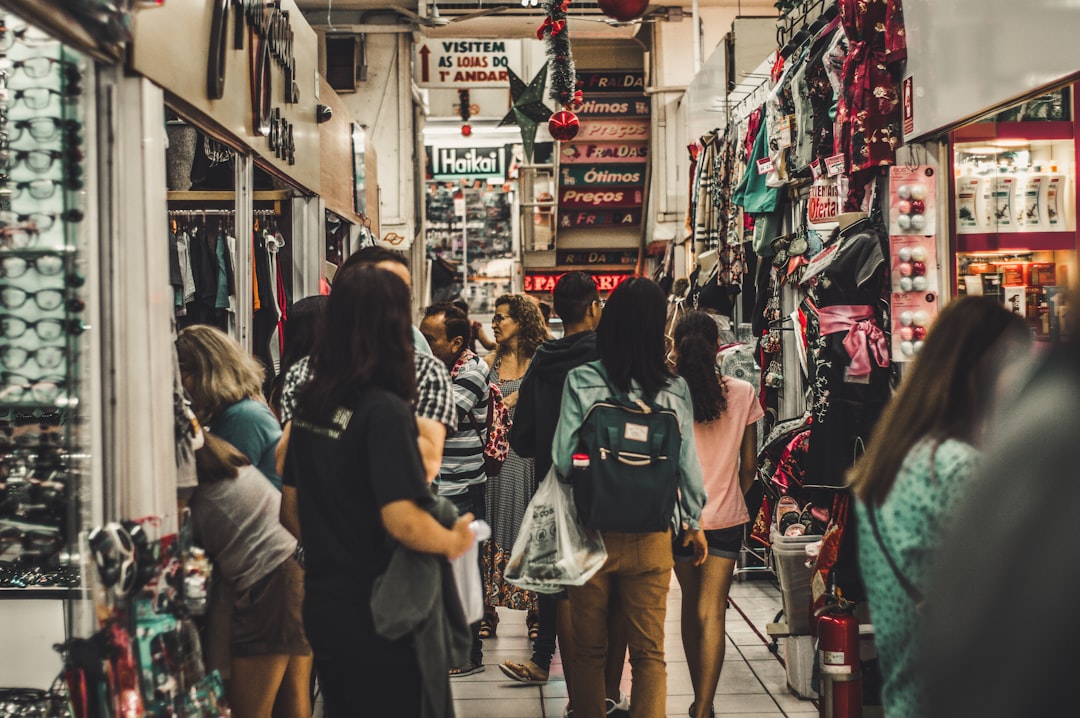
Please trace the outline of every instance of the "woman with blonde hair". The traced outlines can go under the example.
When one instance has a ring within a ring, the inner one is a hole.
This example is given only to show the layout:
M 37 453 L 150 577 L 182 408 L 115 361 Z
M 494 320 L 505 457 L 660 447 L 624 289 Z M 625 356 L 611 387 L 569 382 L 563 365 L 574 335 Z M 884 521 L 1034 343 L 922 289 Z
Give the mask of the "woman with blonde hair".
M 536 488 L 535 460 L 523 458 L 511 449 L 498 475 L 489 477 L 486 491 L 487 519 L 492 528 L 492 538 L 487 542 L 483 558 L 487 605 L 480 629 L 481 638 L 495 637 L 498 621 L 497 606 L 527 611 L 526 618 L 530 640 L 537 638 L 538 624 L 535 595 L 506 583 L 503 579 L 503 572 L 508 561 L 527 506 Z M 528 295 L 501 295 L 496 300 L 492 327 L 497 349 L 483 358 L 491 369 L 490 379 L 498 384 L 512 422 L 518 399 L 518 389 L 537 349 L 547 338 L 546 326 L 542 315 L 535 302 Z
M 979 446 L 999 381 L 1030 347 L 1030 333 L 1023 319 L 988 297 L 965 297 L 948 304 L 937 318 L 911 368 L 876 425 L 866 455 L 850 470 L 849 481 L 856 497 L 859 563 L 868 596 L 883 677 L 882 697 L 886 715 L 895 718 L 923 716 L 925 712 L 916 674 L 920 665 L 917 640 L 924 587 L 946 527 L 977 470 L 980 458 Z
M 176 343 L 182 382 L 192 401 L 192 407 L 201 424 L 237 448 L 280 490 L 281 482 L 275 463 L 275 450 L 281 435 L 281 427 L 261 395 L 265 371 L 258 360 L 244 350 L 237 341 L 217 328 L 207 325 L 192 325 L 180 331 Z

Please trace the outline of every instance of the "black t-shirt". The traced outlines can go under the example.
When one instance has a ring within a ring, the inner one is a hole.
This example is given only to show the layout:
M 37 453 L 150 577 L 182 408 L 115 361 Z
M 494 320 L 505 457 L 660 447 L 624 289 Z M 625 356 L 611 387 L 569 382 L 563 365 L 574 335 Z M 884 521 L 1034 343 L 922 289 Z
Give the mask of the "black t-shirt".
M 285 471 L 287 475 L 302 472 L 303 481 L 298 482 L 298 508 L 305 552 L 305 628 L 312 646 L 327 651 L 346 650 L 363 660 L 392 660 L 404 655 L 406 647 L 374 636 L 369 600 L 375 578 L 387 568 L 393 544 L 381 521 L 380 508 L 398 500 L 412 500 L 424 506 L 431 500 L 418 448 L 416 424 L 410 407 L 400 398 L 379 388 L 366 388 L 338 409 L 330 422 L 314 422 L 301 415 L 294 419 Z

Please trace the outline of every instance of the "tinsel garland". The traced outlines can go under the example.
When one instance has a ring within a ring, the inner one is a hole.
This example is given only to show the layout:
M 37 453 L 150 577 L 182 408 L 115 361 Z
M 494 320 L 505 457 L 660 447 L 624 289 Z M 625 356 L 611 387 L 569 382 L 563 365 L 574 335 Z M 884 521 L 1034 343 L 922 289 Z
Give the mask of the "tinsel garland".
M 581 93 L 577 88 L 576 73 L 570 43 L 566 12 L 570 4 L 570 0 L 549 0 L 543 4 L 548 17 L 537 31 L 538 39 L 547 38 L 547 54 L 551 71 L 551 82 L 549 97 L 568 109 L 581 102 Z
M 471 112 L 470 91 L 467 89 L 461 89 L 459 92 L 459 102 L 458 109 L 460 117 L 463 122 L 467 122 L 471 116 Z

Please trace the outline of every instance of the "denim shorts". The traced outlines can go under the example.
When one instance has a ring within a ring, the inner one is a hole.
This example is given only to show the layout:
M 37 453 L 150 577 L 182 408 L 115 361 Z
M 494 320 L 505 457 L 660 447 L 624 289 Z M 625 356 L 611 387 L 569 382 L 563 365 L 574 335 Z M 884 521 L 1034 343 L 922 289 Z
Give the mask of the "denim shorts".
M 705 535 L 708 546 L 708 555 L 729 559 L 738 560 L 742 548 L 745 523 L 726 528 L 714 530 L 705 530 Z M 673 552 L 676 560 L 685 561 L 693 559 L 693 545 L 682 546 L 681 534 L 674 539 Z

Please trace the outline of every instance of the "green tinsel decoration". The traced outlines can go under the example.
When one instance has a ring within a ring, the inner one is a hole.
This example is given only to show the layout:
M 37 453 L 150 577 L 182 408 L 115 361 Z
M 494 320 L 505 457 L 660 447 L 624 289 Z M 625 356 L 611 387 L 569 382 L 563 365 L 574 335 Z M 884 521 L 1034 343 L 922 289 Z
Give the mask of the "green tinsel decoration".
M 549 0 L 543 4 L 549 19 L 541 28 L 541 33 L 547 37 L 547 55 L 550 61 L 551 75 L 551 84 L 548 96 L 561 106 L 568 107 L 574 103 L 577 86 L 576 72 L 571 49 L 568 29 L 566 25 L 567 17 L 566 10 L 570 3 L 566 0 Z

